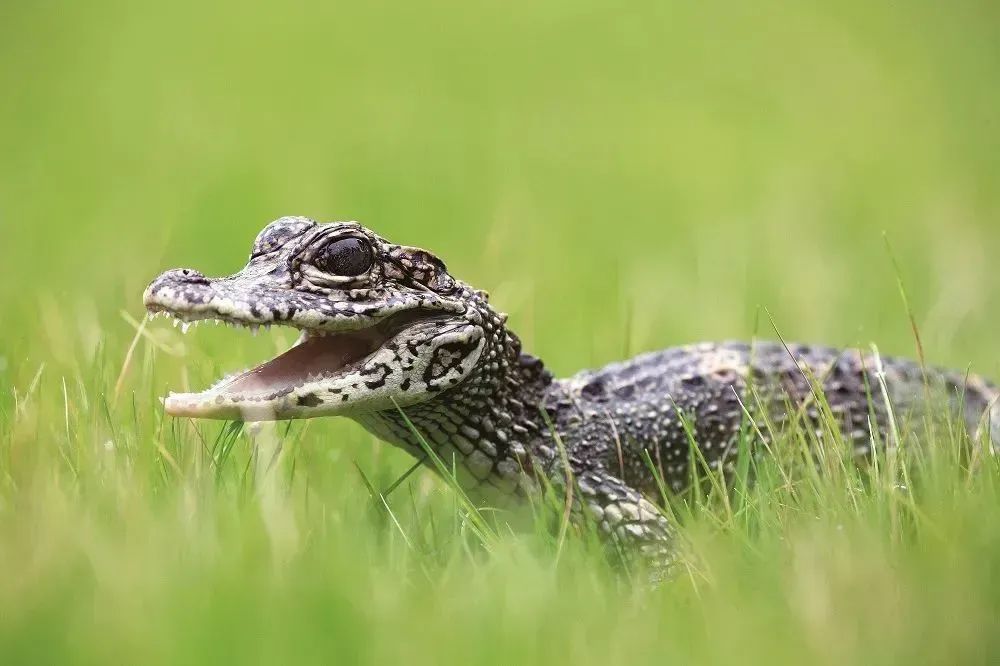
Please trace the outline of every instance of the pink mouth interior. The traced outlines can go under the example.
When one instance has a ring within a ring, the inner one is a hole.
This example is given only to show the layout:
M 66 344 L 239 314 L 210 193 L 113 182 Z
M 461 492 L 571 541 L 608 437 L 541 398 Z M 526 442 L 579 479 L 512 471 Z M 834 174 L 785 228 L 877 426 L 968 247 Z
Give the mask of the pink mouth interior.
M 326 336 L 311 335 L 299 344 L 271 360 L 235 377 L 226 383 L 216 387 L 217 391 L 231 394 L 254 395 L 264 395 L 301 385 L 310 375 L 315 376 L 336 372 L 372 353 L 386 340 L 386 336 L 374 328 Z

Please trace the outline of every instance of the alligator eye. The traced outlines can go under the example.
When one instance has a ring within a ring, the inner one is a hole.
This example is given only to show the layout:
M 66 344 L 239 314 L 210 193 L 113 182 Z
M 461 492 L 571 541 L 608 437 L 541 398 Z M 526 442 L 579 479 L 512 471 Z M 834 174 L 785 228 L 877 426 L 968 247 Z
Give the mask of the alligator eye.
M 336 240 L 328 244 L 319 251 L 314 261 L 315 266 L 328 274 L 340 276 L 356 276 L 366 273 L 373 265 L 373 254 L 371 246 L 365 240 L 354 237 L 349 237 Z

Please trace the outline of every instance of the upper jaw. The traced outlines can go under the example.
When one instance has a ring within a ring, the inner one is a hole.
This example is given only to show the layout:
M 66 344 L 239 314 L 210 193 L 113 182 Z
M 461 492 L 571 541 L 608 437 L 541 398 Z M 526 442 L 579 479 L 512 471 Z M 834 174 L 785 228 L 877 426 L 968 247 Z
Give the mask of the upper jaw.
M 175 270 L 164 273 L 150 284 L 144 292 L 144 305 L 152 316 L 165 313 L 184 323 L 212 320 L 252 327 L 276 324 L 318 333 L 360 330 L 372 326 L 392 315 L 413 309 L 459 314 L 465 310 L 461 304 L 444 299 L 432 292 L 398 292 L 383 298 L 373 293 L 361 298 L 350 292 L 330 294 L 301 291 L 283 285 L 247 284 L 247 280 L 238 275 L 231 278 L 209 279 L 199 276 L 194 279 Z

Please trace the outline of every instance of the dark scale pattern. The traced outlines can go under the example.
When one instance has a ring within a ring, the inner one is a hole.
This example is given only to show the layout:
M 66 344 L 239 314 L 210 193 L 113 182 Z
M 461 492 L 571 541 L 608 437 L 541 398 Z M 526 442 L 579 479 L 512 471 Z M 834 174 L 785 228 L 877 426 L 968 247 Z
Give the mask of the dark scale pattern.
M 881 358 L 888 397 L 876 373 L 880 359 L 857 351 L 764 342 L 753 344 L 732 342 L 689 346 L 643 355 L 630 361 L 583 373 L 556 385 L 548 396 L 547 407 L 559 416 L 559 426 L 580 464 L 594 464 L 616 471 L 622 479 L 649 494 L 657 489 L 641 452 L 646 449 L 665 481 L 676 491 L 690 484 L 690 441 L 692 436 L 709 465 L 730 462 L 741 431 L 750 432 L 749 440 L 769 439 L 791 425 L 805 425 L 822 437 L 826 428 L 815 387 L 821 387 L 822 397 L 844 436 L 854 443 L 859 456 L 868 452 L 873 441 L 886 442 L 890 439 L 887 399 L 903 433 L 924 426 L 924 417 L 933 412 L 962 416 L 975 436 L 997 394 L 996 388 L 978 378 L 930 369 L 926 386 L 919 365 L 905 359 Z
M 937 370 L 922 371 L 916 363 L 856 351 L 771 343 L 706 343 L 651 353 L 562 380 L 553 379 L 540 360 L 522 352 L 520 340 L 506 328 L 506 316 L 491 307 L 485 294 L 451 277 L 442 261 L 425 250 L 392 244 L 356 223 L 321 224 L 292 216 L 272 223 L 258 235 L 248 265 L 234 277 L 212 279 L 190 269 L 167 271 L 148 287 L 144 300 L 152 313 L 166 312 L 185 321 L 216 319 L 249 326 L 275 324 L 297 327 L 310 335 L 365 331 L 400 320 L 377 351 L 340 371 L 306 379 L 268 395 L 232 395 L 220 389 L 168 398 L 167 408 L 174 413 L 215 418 L 305 418 L 328 415 L 350 416 L 379 437 L 421 458 L 425 453 L 397 406 L 447 465 L 454 465 L 464 490 L 482 503 L 503 504 L 537 491 L 543 476 L 558 490 L 572 483 L 576 519 L 594 521 L 615 545 L 641 554 L 665 571 L 671 558 L 671 526 L 647 498 L 656 496 L 655 480 L 643 458 L 646 450 L 671 488 L 680 490 L 690 481 L 688 425 L 705 460 L 725 468 L 740 432 L 753 425 L 752 439 L 770 439 L 783 429 L 802 422 L 823 438 L 823 421 L 810 376 L 819 385 L 842 434 L 864 455 L 874 442 L 891 442 L 890 415 L 903 432 L 927 422 L 926 415 L 961 412 L 970 434 L 1000 444 L 1000 416 L 996 387 L 977 377 Z M 350 248 L 350 261 L 329 257 Z M 338 265 L 347 266 L 339 276 L 328 272 Z

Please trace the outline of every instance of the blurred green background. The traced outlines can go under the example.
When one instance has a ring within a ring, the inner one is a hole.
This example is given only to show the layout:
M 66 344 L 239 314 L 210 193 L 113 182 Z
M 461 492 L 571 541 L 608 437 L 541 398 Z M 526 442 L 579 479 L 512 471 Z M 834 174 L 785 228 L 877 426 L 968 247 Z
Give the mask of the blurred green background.
M 620 623 L 605 627 L 596 611 L 565 632 L 569 643 L 524 642 L 535 622 L 597 603 L 618 604 L 619 623 L 640 612 L 602 587 L 561 597 L 540 572 L 496 574 L 481 607 L 459 598 L 463 585 L 422 588 L 391 603 L 392 589 L 368 580 L 370 552 L 324 542 L 286 587 L 268 565 L 244 562 L 227 575 L 225 539 L 264 539 L 258 519 L 225 519 L 235 499 L 219 489 L 195 522 L 215 538 L 193 536 L 160 504 L 184 506 L 196 455 L 174 450 L 184 483 L 163 481 L 145 417 L 163 390 L 258 360 L 284 339 L 245 340 L 224 330 L 187 337 L 179 358 L 138 347 L 144 370 L 126 376 L 125 399 L 102 409 L 95 395 L 111 392 L 134 330 L 120 313 L 141 318 L 141 289 L 162 269 L 181 265 L 221 274 L 239 269 L 259 228 L 281 214 L 360 221 L 395 242 L 424 246 L 440 255 L 455 275 L 489 292 L 529 347 L 561 375 L 641 351 L 699 340 L 774 336 L 765 307 L 785 338 L 841 345 L 877 343 L 884 353 L 914 354 L 914 342 L 882 232 L 892 246 L 930 361 L 999 377 L 1000 283 L 1000 5 L 994 2 L 630 2 L 287 2 L 260 8 L 238 2 L 93 2 L 0 2 L 0 405 L 4 431 L 4 576 L 32 581 L 0 591 L 4 636 L 23 659 L 45 644 L 46 629 L 126 635 L 126 656 L 171 644 L 167 660 L 211 656 L 224 637 L 265 625 L 272 592 L 241 588 L 244 578 L 275 575 L 290 635 L 263 635 L 270 651 L 239 653 L 249 660 L 281 658 L 284 641 L 341 640 L 328 648 L 362 659 L 371 643 L 413 614 L 434 625 L 408 658 L 434 664 L 435 647 L 458 639 L 447 627 L 464 626 L 469 646 L 453 653 L 465 661 L 638 658 L 638 652 L 703 659 L 732 657 L 707 622 L 678 643 L 615 643 Z M 406 456 L 376 446 L 350 423 L 310 424 L 299 464 L 324 480 L 330 511 L 365 503 L 351 460 L 405 470 Z M 178 611 L 160 612 L 89 571 L 160 555 L 179 542 L 203 544 L 210 565 L 172 568 L 159 559 L 130 582 Z M 115 465 L 88 457 L 64 480 L 55 438 L 69 436 L 75 453 L 97 446 L 124 419 L 134 424 L 129 453 Z M 809 613 L 751 591 L 745 597 L 715 600 L 714 610 L 733 621 L 741 604 L 783 621 Z M 53 644 L 51 657 L 114 660 L 115 649 L 79 636 Z M 771 660 L 854 656 L 807 642 L 761 649 Z M 507 618 L 478 644 L 468 634 L 470 621 Z M 84 539 L 70 526 L 109 512 Z M 149 500 L 133 523 L 115 511 Z M 117 609 L 96 623 L 82 608 Z M 206 599 L 190 591 L 203 583 L 217 594 Z M 76 553 L 63 562 L 50 549 Z M 371 528 L 355 517 L 349 529 Z
M 231 3 L 3 3 L 0 46 L 0 181 L 4 312 L 34 307 L 34 293 L 49 292 L 64 306 L 81 299 L 138 313 L 141 288 L 164 266 L 193 265 L 212 273 L 236 270 L 260 226 L 285 213 L 362 221 L 391 239 L 432 248 L 464 279 L 495 293 L 531 346 L 563 373 L 614 358 L 628 350 L 750 334 L 758 305 L 767 306 L 787 337 L 838 343 L 877 341 L 897 352 L 913 349 L 880 233 L 885 230 L 896 252 L 932 355 L 944 362 L 995 364 L 995 354 L 975 343 L 995 338 L 1000 285 L 991 264 L 1000 246 L 1000 13 L 993 2 L 813 3 L 768 1 L 749 7 L 731 3 L 451 3 L 290 3 L 261 12 Z M 28 326 L 3 327 L 24 349 Z

